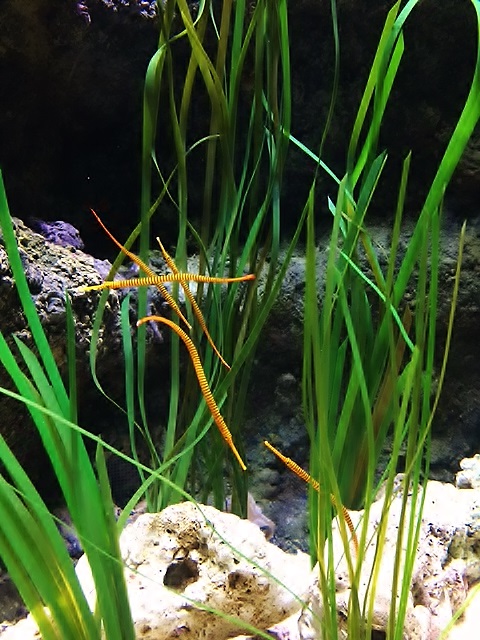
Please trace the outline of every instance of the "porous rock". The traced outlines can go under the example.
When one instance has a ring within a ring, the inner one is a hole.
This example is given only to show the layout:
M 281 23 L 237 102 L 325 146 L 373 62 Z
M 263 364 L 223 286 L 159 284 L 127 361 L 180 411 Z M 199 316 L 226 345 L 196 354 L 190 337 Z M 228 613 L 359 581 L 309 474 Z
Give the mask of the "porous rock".
M 463 458 L 460 462 L 461 471 L 457 472 L 456 477 L 456 486 L 462 489 L 467 488 L 480 489 L 480 454 L 476 453 L 472 458 Z
M 471 489 L 459 490 L 452 485 L 432 481 L 428 482 L 416 557 L 411 578 L 403 636 L 404 640 L 437 640 L 453 615 L 465 601 L 470 590 L 480 579 L 480 492 Z M 391 601 L 393 571 L 398 542 L 398 530 L 402 505 L 402 494 L 399 490 L 390 506 L 373 607 L 373 630 L 386 633 Z M 337 589 L 336 598 L 339 638 L 346 638 L 351 592 L 349 574 L 338 526 L 335 524 L 333 534 Z M 370 584 L 384 502 L 381 498 L 371 506 L 366 539 L 370 541 L 366 550 L 358 587 L 360 606 L 364 603 Z M 320 621 L 323 615 L 324 607 L 318 584 L 318 567 L 313 574 L 306 606 L 300 621 L 300 640 L 322 640 Z M 477 601 L 471 605 L 448 637 L 469 639 L 477 636 L 480 614 Z M 364 512 L 351 512 L 352 521 L 356 527 L 362 520 Z M 409 497 L 409 511 L 413 507 Z M 403 537 L 403 551 L 407 536 Z
M 144 514 L 126 528 L 121 537 L 120 546 L 126 566 L 125 573 L 137 638 L 156 640 L 179 637 L 221 640 L 242 632 L 234 623 L 206 610 L 213 609 L 266 630 L 275 638 L 283 640 L 323 640 L 319 626 L 324 609 L 318 586 L 318 566 L 310 573 L 308 556 L 286 554 L 268 542 L 256 525 L 210 507 L 185 503 L 172 506 L 157 514 Z M 437 640 L 455 612 L 471 597 L 468 607 L 444 640 L 472 640 L 477 637 L 480 624 L 480 591 L 475 586 L 480 580 L 480 491 L 472 489 L 459 490 L 452 485 L 430 481 L 427 486 L 417 552 L 410 583 L 403 640 Z M 373 608 L 373 626 L 379 638 L 385 634 L 390 608 L 394 559 L 398 543 L 398 529 L 402 500 L 400 476 L 395 496 L 389 510 Z M 336 603 L 338 614 L 339 638 L 345 638 L 351 592 L 348 572 L 338 527 L 335 523 L 333 537 L 337 585 Z M 361 571 L 358 593 L 362 605 L 371 573 L 384 501 L 380 499 L 371 506 L 366 538 L 368 542 Z M 5 632 L 5 640 L 31 640 L 36 637 L 30 617 Z M 87 561 L 83 557 L 77 565 L 78 575 L 92 607 L 96 598 Z M 360 538 L 364 512 L 351 512 L 351 517 Z M 303 600 L 303 611 L 298 611 Z
M 306 554 L 289 555 L 269 543 L 256 525 L 229 513 L 221 512 L 212 507 L 184 503 L 169 507 L 157 514 L 143 514 L 122 533 L 120 544 L 126 567 L 125 573 L 131 609 L 137 637 L 147 640 L 166 640 L 171 638 L 223 640 L 241 632 L 241 622 L 266 630 L 300 609 L 300 599 L 305 596 L 310 574 L 309 558 Z M 77 565 L 77 574 L 91 605 L 94 606 L 94 589 L 88 564 L 84 556 Z M 240 625 L 212 613 L 213 609 L 235 618 Z
M 54 244 L 25 225 L 20 219 L 14 218 L 13 223 L 21 261 L 36 310 L 59 369 L 65 374 L 67 361 L 66 318 L 66 296 L 70 295 L 75 323 L 79 391 L 82 387 L 88 367 L 88 353 L 90 345 L 93 320 L 99 295 L 88 295 L 77 292 L 78 286 L 101 281 L 102 277 L 97 271 L 103 267 L 106 276 L 111 265 L 106 262 L 98 261 L 71 246 L 61 246 Z M 15 401 L 3 397 L 0 406 L 0 432 L 31 476 L 41 491 L 44 487 L 42 479 L 45 475 L 45 462 L 42 458 L 39 468 L 38 443 L 31 436 L 31 421 L 26 410 Z M 13 276 L 0 232 L 0 330 L 16 353 L 12 335 L 32 348 L 33 342 L 29 326 L 20 304 Z M 121 342 L 118 297 L 112 296 L 105 310 L 105 321 L 100 331 L 98 348 L 101 366 L 120 362 L 119 346 Z M 11 384 L 8 371 L 0 367 L 0 385 L 8 388 Z

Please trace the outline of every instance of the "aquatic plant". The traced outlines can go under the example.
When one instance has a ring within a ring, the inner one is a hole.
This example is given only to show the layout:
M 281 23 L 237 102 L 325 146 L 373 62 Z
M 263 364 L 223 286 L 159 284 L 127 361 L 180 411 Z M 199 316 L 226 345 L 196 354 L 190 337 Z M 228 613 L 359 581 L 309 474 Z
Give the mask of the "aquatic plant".
M 370 637 L 387 517 L 394 493 L 394 483 L 401 451 L 405 451 L 402 514 L 399 527 L 387 637 L 401 639 L 422 514 L 424 479 L 428 478 L 430 429 L 444 378 L 460 276 L 460 267 L 465 228 L 460 236 L 457 268 L 452 290 L 452 311 L 449 319 L 446 344 L 439 376 L 435 372 L 435 360 L 439 266 L 439 235 L 444 192 L 480 116 L 480 49 L 477 44 L 477 66 L 468 98 L 430 188 L 407 249 L 401 254 L 399 242 L 411 156 L 405 158 L 399 184 L 390 247 L 378 248 L 368 229 L 368 212 L 388 156 L 376 150 L 383 115 L 404 48 L 402 28 L 417 2 L 407 2 L 401 11 L 399 2 L 389 11 L 351 136 L 345 176 L 337 178 L 338 194 L 328 205 L 333 218 L 322 296 L 319 303 L 315 237 L 316 218 L 313 187 L 308 201 L 304 338 L 303 400 L 310 442 L 310 473 L 321 489 L 310 494 L 311 558 L 317 562 L 325 615 L 318 627 L 319 638 L 338 638 L 338 617 L 335 592 L 337 558 L 332 547 L 332 502 L 324 497 L 333 494 L 335 504 L 364 508 L 364 520 L 358 532 L 360 553 L 353 558 L 346 533 L 347 519 L 338 513 L 352 587 L 347 625 L 349 637 Z M 377 532 L 377 553 L 366 595 L 360 599 L 358 589 L 364 559 L 369 511 L 381 482 L 385 489 L 383 517 Z M 376 476 L 379 456 L 389 436 L 392 450 L 380 481 Z M 318 172 L 325 170 L 334 177 L 321 158 L 295 141 L 318 165 Z M 403 299 L 408 287 L 415 293 L 410 304 Z M 473 3 L 479 22 L 480 4 Z
M 368 229 L 368 210 L 386 162 L 386 154 L 376 150 L 380 125 L 403 50 L 402 27 L 417 2 L 397 3 L 389 14 L 354 125 L 343 178 L 335 175 L 320 154 L 308 149 L 290 133 L 290 76 L 286 1 L 259 0 L 251 10 L 244 1 L 200 4 L 195 18 L 185 0 L 159 2 L 160 39 L 146 76 L 144 107 L 141 221 L 126 243 L 112 270 L 112 275 L 139 234 L 143 284 L 164 284 L 148 271 L 149 221 L 164 201 L 172 202 L 178 214 L 178 243 L 170 268 L 177 286 L 185 284 L 187 235 L 191 234 L 200 252 L 200 272 L 207 277 L 260 272 L 270 255 L 264 295 L 253 284 L 246 293 L 235 283 L 222 299 L 213 287 L 199 288 L 185 319 L 192 326 L 193 342 L 200 345 L 207 325 L 210 337 L 200 355 L 205 376 L 243 457 L 239 436 L 254 351 L 305 220 L 307 261 L 305 301 L 303 399 L 311 450 L 309 474 L 313 485 L 309 501 L 312 560 L 317 562 L 325 615 L 316 621 L 319 638 L 338 638 L 332 520 L 337 515 L 344 537 L 352 588 L 348 621 L 350 638 L 370 638 L 379 564 L 374 566 L 366 600 L 360 600 L 357 588 L 367 540 L 364 523 L 357 529 L 358 554 L 351 554 L 347 518 L 342 507 L 365 505 L 365 523 L 379 483 L 374 475 L 379 452 L 389 433 L 393 448 L 385 474 L 384 515 L 378 530 L 378 559 L 382 556 L 386 522 L 400 450 L 405 446 L 405 485 L 418 509 L 408 510 L 405 495 L 393 584 L 387 638 L 401 638 L 421 516 L 422 482 L 428 471 L 430 428 L 447 361 L 444 356 L 437 387 L 433 386 L 439 237 L 442 198 L 453 171 L 480 115 L 480 47 L 471 91 L 426 200 L 410 244 L 403 256 L 398 249 L 410 158 L 406 158 L 400 178 L 388 264 L 383 264 Z M 217 504 L 224 504 L 224 461 L 240 512 L 247 484 L 236 460 L 231 464 L 195 384 L 181 405 L 179 326 L 172 327 L 170 404 L 163 452 L 151 440 L 145 408 L 146 292 L 140 289 L 138 308 L 140 323 L 134 369 L 127 297 L 122 305 L 127 392 L 126 411 L 132 446 L 131 458 L 113 449 L 76 424 L 73 318 L 68 310 L 69 390 L 65 389 L 39 321 L 23 273 L 2 182 L 0 186 L 0 223 L 19 294 L 39 355 L 16 340 L 22 369 L 4 338 L 0 336 L 0 357 L 18 391 L 0 390 L 26 405 L 44 442 L 94 574 L 99 600 L 96 612 L 89 610 L 51 516 L 4 441 L 0 439 L 0 457 L 10 476 L 0 482 L 0 554 L 46 639 L 101 638 L 134 638 L 118 545 L 118 534 L 132 505 L 147 491 L 151 509 L 191 496 L 183 489 L 201 470 L 205 494 L 211 491 Z M 316 266 L 315 182 L 302 212 L 284 262 L 278 267 L 282 172 L 289 143 L 297 146 L 337 183 L 336 197 L 328 202 L 333 221 L 323 291 L 319 294 Z M 132 463 L 144 481 L 115 524 L 102 450 L 106 448 Z M 200 77 L 210 100 L 209 131 L 199 141 L 188 143 L 187 128 L 194 83 Z M 194 228 L 189 205 L 188 157 L 205 150 L 205 180 L 200 233 Z M 158 108 L 165 87 L 176 153 L 176 165 L 166 169 L 156 150 Z M 237 117 L 241 75 L 250 52 L 254 60 L 253 100 L 246 130 L 240 133 Z M 101 390 L 96 374 L 96 343 L 108 290 L 102 292 L 93 331 L 90 369 Z M 175 45 L 188 41 L 192 52 L 183 79 L 175 67 Z M 154 468 L 141 464 L 135 452 L 138 432 L 147 440 Z M 410 278 L 416 277 L 415 315 L 402 300 Z M 90 438 L 98 443 L 95 473 L 82 438 Z M 204 46 L 207 32 L 214 26 L 216 49 Z M 240 137 L 245 142 L 243 159 L 233 152 Z M 459 264 L 451 294 L 453 310 L 459 281 Z M 212 341 L 232 369 L 227 369 L 210 346 Z M 335 1 L 331 0 L 334 32 L 338 43 Z M 206 322 L 192 322 L 201 307 Z M 480 3 L 472 2 L 480 25 Z
M 276 298 L 304 220 L 300 220 L 282 264 L 278 264 L 280 241 L 280 192 L 291 118 L 289 50 L 286 1 L 261 0 L 252 8 L 245 1 L 199 4 L 198 11 L 184 0 L 159 4 L 160 33 L 158 47 L 150 62 L 146 76 L 144 94 L 141 221 L 124 244 L 127 252 L 136 238 L 140 237 L 139 258 L 148 264 L 149 229 L 152 216 L 161 221 L 164 209 L 177 211 L 178 234 L 174 261 L 180 271 L 185 271 L 187 239 L 192 238 L 199 255 L 199 273 L 212 275 L 261 274 L 266 283 L 260 291 L 256 283 L 245 289 L 233 284 L 221 297 L 214 288 L 200 283 L 194 297 L 187 292 L 187 317 L 198 315 L 199 307 L 207 320 L 212 339 L 207 346 L 202 343 L 203 323 L 192 323 L 191 337 L 198 350 L 207 380 L 243 457 L 241 431 L 253 359 L 263 325 Z M 146 332 L 142 323 L 136 339 L 136 354 L 132 353 L 129 335 L 125 335 L 126 353 L 126 405 L 132 451 L 136 453 L 139 436 L 146 440 L 153 467 L 163 466 L 168 477 L 178 486 L 200 489 L 203 501 L 211 493 L 216 506 L 223 508 L 227 483 L 233 488 L 233 511 L 246 514 L 247 491 L 246 478 L 236 465 L 232 466 L 216 433 L 208 428 L 212 415 L 206 413 L 194 380 L 195 372 L 189 368 L 182 380 L 180 344 L 176 335 L 171 339 L 169 406 L 161 449 L 153 442 L 145 408 L 145 384 Z M 190 142 L 189 119 L 197 95 L 209 98 L 203 109 L 206 130 L 200 139 Z M 152 484 L 147 495 L 150 509 L 159 509 L 179 498 L 168 487 Z M 202 206 L 192 214 L 190 193 L 199 180 L 190 163 L 203 159 L 204 175 Z M 174 161 L 159 147 L 158 113 L 166 114 L 174 148 Z M 93 331 L 91 369 L 96 382 L 96 345 L 108 291 L 100 299 Z M 242 85 L 247 74 L 255 78 L 251 102 L 244 117 L 239 117 Z M 146 290 L 139 291 L 137 317 L 147 316 Z M 189 54 L 186 66 L 176 64 L 176 51 L 187 45 Z M 213 341 L 231 369 L 220 365 L 210 347 Z M 124 253 L 113 263 L 112 276 L 123 258 Z M 253 69 L 246 66 L 253 59 Z M 176 297 L 176 285 L 171 292 Z
M 186 325 L 189 330 L 193 329 L 180 310 L 176 302 L 165 287 L 166 282 L 175 282 L 181 284 L 190 303 L 203 332 L 207 337 L 210 345 L 224 366 L 230 371 L 231 368 L 220 353 L 210 335 L 202 313 L 188 286 L 188 282 L 216 284 L 227 284 L 256 279 L 253 274 L 234 277 L 216 277 L 179 271 L 174 261 L 165 250 L 159 238 L 157 239 L 166 262 L 171 270 L 171 274 L 165 275 L 157 274 L 139 258 L 122 246 L 113 236 L 103 224 L 97 215 L 93 212 L 105 231 L 120 249 L 124 253 L 148 275 L 144 277 L 121 280 L 105 281 L 101 284 L 84 286 L 80 287 L 80 291 L 86 292 L 91 291 L 108 290 L 157 286 L 171 308 Z M 137 321 L 138 328 L 146 322 L 153 322 L 162 323 L 170 327 L 183 341 L 190 355 L 200 386 L 201 391 L 214 420 L 224 440 L 229 446 L 244 472 L 247 468 L 233 442 L 232 436 L 221 414 L 209 387 L 201 361 L 194 343 L 184 330 L 167 318 L 155 315 L 149 315 Z
M 5 247 L 23 310 L 25 314 L 37 354 L 19 339 L 14 337 L 15 352 L 0 332 L 0 361 L 13 382 L 16 392 L 0 387 L 0 393 L 24 403 L 27 407 L 47 453 L 58 481 L 80 542 L 88 557 L 99 596 L 97 612 L 92 612 L 81 589 L 64 542 L 47 507 L 10 449 L 4 438 L 0 436 L 0 458 L 7 475 L 0 477 L 0 555 L 45 640 L 64 638 L 91 640 L 102 638 L 102 627 L 107 639 L 133 639 L 134 635 L 118 544 L 118 533 L 101 442 L 97 438 L 96 473 L 84 444 L 85 431 L 77 426 L 74 323 L 69 298 L 66 298 L 69 389 L 65 387 L 32 299 L 17 246 L 13 224 L 8 208 L 2 176 L 0 172 L 0 223 Z

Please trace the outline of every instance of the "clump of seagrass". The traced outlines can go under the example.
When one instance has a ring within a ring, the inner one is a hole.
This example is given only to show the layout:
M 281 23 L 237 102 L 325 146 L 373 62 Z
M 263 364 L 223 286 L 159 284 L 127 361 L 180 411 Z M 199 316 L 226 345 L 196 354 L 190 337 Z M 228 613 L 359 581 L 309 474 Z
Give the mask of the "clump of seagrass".
M 194 314 L 213 349 L 225 367 L 230 369 L 230 367 L 218 350 L 209 332 L 203 315 L 195 299 L 188 286 L 188 282 L 192 281 L 211 284 L 241 282 L 255 279 L 255 274 L 248 274 L 236 277 L 216 277 L 179 271 L 173 259 L 165 249 L 158 237 L 157 239 L 165 261 L 172 273 L 161 276 L 156 273 L 136 255 L 124 247 L 111 233 L 103 223 L 95 211 L 91 210 L 93 214 L 107 235 L 117 246 L 129 258 L 142 270 L 148 275 L 144 277 L 125 280 L 105 281 L 100 284 L 83 286 L 78 289 L 83 292 L 110 289 L 133 288 L 148 286 L 156 286 L 166 301 L 182 322 L 191 330 L 191 326 L 179 308 L 176 301 L 165 287 L 165 283 L 176 282 L 180 284 L 192 306 Z M 223 418 L 209 386 L 197 349 L 188 334 L 174 322 L 162 316 L 152 315 L 140 319 L 137 323 L 137 327 L 150 321 L 158 322 L 167 325 L 181 338 L 189 352 L 202 393 L 214 420 L 223 438 L 233 453 L 244 472 L 247 468 L 235 445 L 230 431 Z

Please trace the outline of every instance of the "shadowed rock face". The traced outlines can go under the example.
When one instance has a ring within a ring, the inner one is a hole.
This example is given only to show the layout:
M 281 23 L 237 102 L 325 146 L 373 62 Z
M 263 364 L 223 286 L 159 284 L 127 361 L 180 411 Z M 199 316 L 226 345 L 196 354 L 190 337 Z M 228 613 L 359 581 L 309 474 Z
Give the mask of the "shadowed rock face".
M 101 395 L 93 385 L 89 367 L 89 357 L 92 327 L 99 296 L 96 292 L 89 294 L 82 293 L 77 290 L 81 285 L 99 283 L 105 278 L 111 266 L 107 261 L 97 260 L 68 244 L 64 246 L 50 242 L 24 225 L 22 221 L 15 219 L 14 224 L 23 266 L 36 308 L 58 366 L 66 375 L 66 294 L 70 296 L 74 315 L 76 336 L 78 395 L 80 424 L 95 433 L 109 431 L 119 446 L 126 434 L 124 419 Z M 2 396 L 0 404 L 0 430 L 45 497 L 55 499 L 56 490 L 52 475 L 28 413 L 18 402 Z M 119 311 L 124 292 L 111 292 L 106 308 L 98 342 L 98 372 L 100 381 L 110 396 L 122 404 L 124 395 L 123 353 Z M 0 331 L 13 346 L 13 335 L 32 348 L 32 338 L 19 302 L 7 257 L 0 238 Z M 157 352 L 152 364 L 156 370 L 157 383 L 162 380 L 161 355 Z M 10 378 L 2 366 L 0 370 L 0 385 L 11 389 Z M 158 336 L 153 332 L 148 332 L 149 344 L 157 349 L 159 345 Z M 56 240 L 60 232 L 65 242 L 65 228 L 55 225 Z M 135 337 L 135 314 L 132 307 L 132 333 Z M 162 304 L 152 292 L 152 304 Z M 161 405 L 161 397 L 156 386 L 156 402 Z M 80 237 L 70 229 L 75 243 Z
M 142 14 L 154 3 L 138 2 L 105 2 L 98 0 L 55 2 L 44 0 L 25 2 L 7 0 L 0 5 L 0 23 L 5 26 L 0 35 L 0 71 L 3 79 L 3 99 L 0 109 L 0 137 L 2 141 L 0 160 L 13 213 L 22 217 L 35 216 L 44 220 L 63 219 L 90 233 L 95 227 L 86 214 L 89 205 L 133 220 L 137 214 L 139 178 L 141 111 L 144 72 L 158 40 L 158 32 L 153 20 Z
M 256 382 L 251 391 L 250 400 L 253 411 L 247 427 L 253 448 L 258 452 L 258 471 L 262 476 L 266 474 L 266 465 L 272 472 L 281 469 L 281 464 L 265 455 L 261 441 L 268 438 L 270 433 L 276 434 L 285 454 L 295 458 L 298 464 L 308 468 L 309 460 L 301 402 L 302 348 L 302 335 L 305 259 L 300 249 L 291 262 L 277 302 L 264 332 L 257 357 L 257 367 L 254 373 Z M 468 223 L 460 288 L 454 327 L 454 331 L 442 396 L 433 424 L 433 435 L 431 477 L 444 481 L 452 481 L 459 459 L 480 450 L 480 348 L 478 340 L 480 305 L 480 285 L 478 275 L 480 252 L 480 218 L 471 218 Z M 443 214 L 441 235 L 437 343 L 437 368 L 442 359 L 453 288 L 453 276 L 457 260 L 460 225 L 455 215 L 447 210 Z M 368 227 L 376 247 L 387 246 L 389 231 L 377 221 Z M 323 234 L 318 237 L 318 279 L 322 283 L 327 252 L 328 236 Z M 400 243 L 400 252 L 407 248 L 413 225 L 406 220 Z M 388 256 L 380 251 L 380 264 L 385 267 Z M 281 528 L 283 519 L 269 513 Z M 260 496 L 256 487 L 252 493 Z M 413 292 L 407 290 L 406 298 Z
M 158 22 L 153 16 L 153 2 L 142 0 L 68 0 L 64 2 L 4 0 L 0 7 L 0 71 L 2 79 L 2 100 L 0 106 L 0 160 L 13 213 L 22 218 L 33 216 L 46 220 L 64 219 L 80 229 L 89 252 L 108 257 L 114 254 L 85 212 L 92 205 L 120 237 L 126 237 L 138 218 L 142 99 L 145 70 L 158 42 Z M 376 206 L 381 215 L 394 206 L 390 194 L 397 189 L 401 162 L 412 149 L 409 200 L 413 216 L 428 186 L 465 99 L 475 63 L 475 15 L 471 3 L 446 0 L 437 6 L 433 15 L 429 0 L 417 5 L 406 25 L 404 56 L 381 131 L 379 149 L 388 149 L 389 158 L 380 187 L 382 195 Z M 331 96 L 334 55 L 329 2 L 303 0 L 289 4 L 293 108 L 292 132 L 306 145 L 316 151 L 322 136 Z M 350 132 L 388 9 L 392 3 L 384 0 L 369 1 L 368 6 L 349 0 L 337 0 L 341 46 L 339 95 L 324 150 L 324 160 L 335 170 L 343 173 Z M 314 167 L 302 152 L 292 148 L 284 184 L 284 228 L 293 227 L 306 197 Z M 456 201 L 462 200 L 462 216 L 472 208 L 479 177 L 478 139 L 473 141 L 455 177 Z M 195 94 L 190 139 L 199 139 L 208 133 L 209 111 L 204 96 Z M 159 162 L 170 171 L 175 163 L 168 120 L 161 114 L 159 125 Z M 166 206 L 156 230 L 167 243 L 175 231 L 176 211 Z M 241 106 L 247 114 L 253 96 L 247 70 L 242 87 Z M 182 73 L 189 53 L 181 41 L 175 48 L 176 64 Z M 201 201 L 203 176 L 190 194 L 192 212 Z M 331 195 L 332 185 L 321 177 L 318 207 L 326 207 L 325 190 Z M 191 175 L 204 176 L 201 169 L 191 157 Z

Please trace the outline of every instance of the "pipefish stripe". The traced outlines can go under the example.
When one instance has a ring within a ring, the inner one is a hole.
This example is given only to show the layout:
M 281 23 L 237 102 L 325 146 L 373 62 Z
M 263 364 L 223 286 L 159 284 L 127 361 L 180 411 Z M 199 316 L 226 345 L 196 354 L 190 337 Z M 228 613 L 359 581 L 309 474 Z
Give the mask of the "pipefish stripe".
M 149 321 L 159 322 L 168 325 L 181 338 L 189 352 L 201 390 L 211 414 L 223 438 L 232 451 L 244 472 L 247 468 L 243 461 L 234 444 L 232 435 L 221 414 L 208 384 L 197 350 L 193 342 L 183 329 L 167 318 L 160 316 L 153 315 L 142 318 L 137 321 L 137 327 Z
M 209 343 L 220 360 L 225 367 L 230 370 L 230 365 L 225 360 L 216 346 L 209 332 L 203 315 L 194 296 L 186 283 L 182 281 L 181 285 L 191 305 L 195 315 Z M 161 242 L 159 236 L 156 239 L 160 247 L 162 254 L 167 265 L 174 274 L 179 272 L 179 271 L 172 257 L 168 253 Z
M 121 244 L 108 229 L 94 210 L 90 208 L 90 210 L 103 230 L 116 246 L 149 276 L 156 276 L 155 272 L 137 256 Z M 156 285 L 165 300 L 173 310 L 191 331 L 191 326 L 179 308 L 175 300 L 162 283 Z M 90 288 L 81 288 L 82 291 L 97 290 Z
M 87 286 L 80 288 L 85 291 L 108 289 L 135 288 L 145 286 L 155 286 L 169 282 L 176 282 L 180 283 L 189 281 L 205 283 L 226 283 L 241 282 L 255 279 L 255 274 L 249 274 L 233 278 L 208 276 L 204 275 L 185 272 L 179 272 L 175 273 L 159 275 L 159 274 L 139 278 L 135 278 L 124 280 L 106 281 L 100 284 Z
M 277 449 L 267 441 L 265 439 L 264 443 L 267 448 L 273 453 L 292 471 L 303 480 L 308 483 L 318 492 L 320 491 L 320 486 L 317 480 L 313 478 L 301 467 L 290 458 L 284 455 Z M 351 533 L 356 555 L 358 555 L 359 547 L 357 535 L 350 516 L 346 508 L 342 505 L 340 505 L 343 517 Z M 338 510 L 338 505 L 334 495 L 330 493 L 331 504 Z

